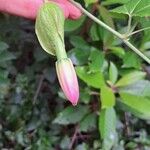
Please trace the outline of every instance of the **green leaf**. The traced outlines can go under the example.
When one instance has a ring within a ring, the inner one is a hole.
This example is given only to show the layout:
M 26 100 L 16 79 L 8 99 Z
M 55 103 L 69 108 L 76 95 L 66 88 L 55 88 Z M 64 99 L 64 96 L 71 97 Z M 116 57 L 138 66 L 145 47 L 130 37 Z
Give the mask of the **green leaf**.
M 8 72 L 4 70 L 0 69 L 0 84 L 8 84 L 9 80 L 8 79 Z
M 101 89 L 101 94 L 100 95 L 101 101 L 102 105 L 101 103 L 102 107 L 101 105 L 102 109 L 105 108 L 113 107 L 115 104 L 115 96 L 111 88 L 107 87 L 108 86 L 103 86 Z
M 98 11 L 99 9 L 99 13 L 103 21 L 109 26 L 114 29 L 115 29 L 114 23 L 109 11 L 104 7 L 105 6 L 100 5 Z M 109 47 L 112 43 L 114 39 L 114 38 L 113 34 L 112 34 L 106 30 L 104 30 L 104 40 L 103 38 L 104 45 L 105 47 Z
M 7 71 L 0 69 L 0 97 L 1 99 L 4 95 L 8 94 L 9 86 L 10 88 L 8 76 L 8 71 Z
M 64 30 L 68 32 L 70 32 L 75 30 L 79 28 L 83 23 L 85 19 L 85 16 L 80 17 L 78 20 L 72 20 L 66 19 L 64 28 L 66 28 Z
M 118 75 L 118 70 L 115 64 L 111 62 L 110 61 L 109 74 L 109 79 L 113 84 L 117 81 Z
M 77 36 L 72 36 L 70 39 L 71 44 L 76 48 L 83 50 L 89 51 L 91 48 L 87 42 L 81 37 Z
M 113 12 L 120 13 L 129 15 L 134 16 L 139 16 L 141 17 L 150 16 L 150 1 L 148 0 L 131 0 L 124 5 L 116 8 L 111 11 Z
M 94 41 L 100 41 L 98 40 L 102 39 L 101 33 L 102 31 L 100 30 L 103 30 L 99 27 L 101 26 L 99 26 L 95 23 L 93 23 L 90 29 L 90 33 L 89 31 L 91 39 Z
M 78 144 L 75 150 L 88 150 L 89 148 L 88 144 L 87 144 L 83 142 L 81 143 L 83 144 Z
M 87 64 L 90 53 L 90 49 L 84 50 L 86 49 L 75 48 L 71 49 L 68 53 L 68 57 L 71 58 L 71 59 L 73 63 L 73 64 L 78 65 L 82 65 Z
M 93 3 L 97 2 L 97 0 L 84 0 L 84 1 L 86 5 L 87 6 Z
M 105 109 L 102 109 L 99 117 L 99 128 L 100 134 L 103 140 L 103 150 L 110 150 L 114 144 L 116 140 L 116 114 L 114 108 L 109 108 Z
M 4 50 L 4 51 L 0 53 L 0 63 L 11 60 L 16 58 L 11 52 Z
M 89 62 L 89 68 L 91 72 L 95 72 L 100 71 L 103 65 L 104 61 L 104 54 L 100 51 L 96 49 L 92 49 L 94 50 L 91 50 L 91 53 L 89 59 L 91 62 L 90 64 Z
M 4 43 L 6 42 L 1 42 L 0 40 L 0 53 L 5 50 L 9 48 L 8 44 Z
M 96 128 L 96 115 L 93 113 L 91 113 L 85 117 L 80 123 L 80 131 L 85 132 L 89 131 Z
M 119 47 L 109 47 L 111 53 L 112 53 L 121 58 L 125 55 L 125 52 L 123 48 Z
M 132 71 L 132 72 L 125 75 L 117 82 L 115 86 L 119 87 L 124 86 L 126 86 L 134 83 L 139 80 L 143 79 L 146 75 L 146 73 L 145 72 L 137 71 Z
M 126 52 L 126 53 L 123 58 L 123 66 L 121 67 L 125 68 L 129 68 L 134 67 L 132 68 L 140 69 L 141 67 L 141 61 L 137 55 L 135 53 L 131 52 Z
M 73 107 L 71 106 L 66 108 L 61 112 L 60 112 L 53 122 L 54 123 L 61 124 L 59 125 L 64 125 L 73 124 L 78 122 L 81 121 L 86 114 L 90 112 L 88 112 L 88 107 L 79 105 L 77 107 Z
M 76 67 L 76 70 L 77 74 L 81 80 L 82 80 L 87 84 L 90 86 L 95 87 L 93 88 L 98 88 L 98 89 L 102 87 L 104 84 L 105 86 L 105 84 L 104 80 L 103 75 L 100 71 L 92 73 L 89 73 L 88 71 L 88 67 Z
M 56 54 L 56 50 L 62 51 L 63 48 L 63 51 L 65 47 L 64 44 L 64 15 L 60 7 L 54 3 L 47 2 L 43 4 L 39 10 L 38 13 L 36 20 L 35 28 L 36 34 L 41 45 L 44 50 L 48 53 L 54 55 Z
M 143 119 L 147 119 L 150 120 L 150 98 L 145 98 L 140 96 L 132 95 L 128 93 L 120 93 L 121 99 L 121 104 L 122 102 L 125 106 L 125 108 L 128 112 L 129 111 L 135 115 L 136 116 Z
M 126 93 L 138 96 L 145 97 L 149 97 L 150 99 L 150 81 L 146 80 L 141 80 L 131 85 L 129 85 L 125 87 L 119 89 L 120 92 Z
M 130 0 L 107 0 L 103 2 L 102 0 L 102 4 L 104 5 L 108 5 L 117 4 L 124 4 L 128 2 Z

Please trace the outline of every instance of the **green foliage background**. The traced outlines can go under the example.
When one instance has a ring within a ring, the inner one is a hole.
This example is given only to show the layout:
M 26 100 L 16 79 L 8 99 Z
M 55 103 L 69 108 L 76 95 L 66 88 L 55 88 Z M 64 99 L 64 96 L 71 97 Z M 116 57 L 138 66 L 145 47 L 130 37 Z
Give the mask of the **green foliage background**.
M 74 21 L 66 20 L 65 25 L 65 39 L 68 55 L 76 66 L 76 71 L 79 78 L 80 90 L 80 99 L 79 104 L 75 107 L 71 106 L 66 100 L 61 90 L 56 77 L 55 66 L 56 58 L 49 55 L 41 48 L 35 35 L 34 26 L 34 22 L 17 17 L 1 14 L 0 17 L 0 149 L 12 149 L 19 150 L 23 149 L 30 150 L 67 150 L 71 149 L 78 150 L 107 150 L 111 149 L 116 150 L 150 150 L 150 144 L 150 67 L 119 40 L 110 33 L 99 26 L 83 15 L 81 19 Z M 86 9 L 113 28 L 122 33 L 126 33 L 127 29 L 127 25 L 128 15 L 133 16 L 132 25 L 136 25 L 135 30 L 150 26 L 150 8 L 149 10 L 150 2 L 137 0 L 114 0 L 106 0 L 99 3 L 95 0 L 85 0 Z M 150 30 L 146 30 L 131 37 L 130 41 L 146 55 L 149 56 L 150 42 Z M 83 1 L 78 1 L 84 5 Z M 127 10 L 124 10 L 125 6 Z

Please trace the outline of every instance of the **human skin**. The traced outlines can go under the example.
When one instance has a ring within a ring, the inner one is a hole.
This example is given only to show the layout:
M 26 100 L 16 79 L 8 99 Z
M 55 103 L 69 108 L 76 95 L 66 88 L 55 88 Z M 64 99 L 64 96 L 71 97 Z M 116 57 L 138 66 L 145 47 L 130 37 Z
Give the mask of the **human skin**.
M 3 12 L 8 13 L 10 14 L 19 16 L 34 20 L 36 18 L 37 12 L 39 8 L 42 4 L 45 1 L 43 0 L 0 0 L 0 11 Z M 77 19 L 81 16 L 81 13 L 79 9 L 78 9 L 74 6 L 67 0 L 50 0 L 58 4 L 62 9 L 66 18 Z

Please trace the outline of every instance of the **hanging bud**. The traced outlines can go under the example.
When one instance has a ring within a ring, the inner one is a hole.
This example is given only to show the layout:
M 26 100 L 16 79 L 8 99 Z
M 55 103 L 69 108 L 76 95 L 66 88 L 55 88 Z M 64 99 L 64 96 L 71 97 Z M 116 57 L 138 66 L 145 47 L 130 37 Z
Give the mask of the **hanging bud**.
M 65 59 L 58 60 L 56 63 L 56 68 L 57 74 L 59 81 L 59 82 L 64 93 L 66 97 L 74 106 L 78 104 L 77 103 L 79 98 L 79 90 L 77 78 L 73 65 L 70 59 L 68 58 L 63 58 Z
M 44 50 L 50 54 L 54 55 L 56 56 L 58 61 L 56 63 L 56 69 L 60 85 L 66 97 L 74 106 L 77 104 L 79 97 L 79 90 L 78 83 L 75 71 L 73 65 L 71 61 L 67 56 L 65 48 L 64 37 L 64 22 L 65 20 L 63 12 L 59 6 L 53 2 L 45 2 L 41 7 L 38 12 L 38 16 L 37 14 L 35 29 L 36 29 L 36 34 L 41 45 Z

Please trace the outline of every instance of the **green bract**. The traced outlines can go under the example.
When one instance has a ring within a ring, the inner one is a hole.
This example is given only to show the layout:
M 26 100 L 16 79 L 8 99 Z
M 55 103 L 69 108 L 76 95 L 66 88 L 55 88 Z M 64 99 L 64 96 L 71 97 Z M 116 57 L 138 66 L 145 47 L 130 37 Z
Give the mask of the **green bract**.
M 44 50 L 48 53 L 53 55 L 57 55 L 57 52 L 60 51 L 60 52 L 65 50 L 64 39 L 64 19 L 65 21 L 64 15 L 60 7 L 56 4 L 52 2 L 47 2 L 43 4 L 39 10 L 36 20 L 35 31 L 36 29 L 36 34 L 41 45 Z

